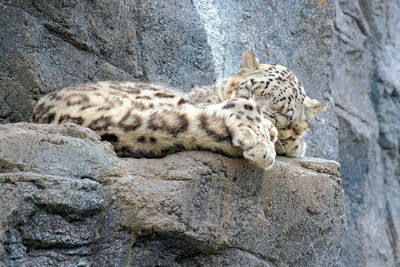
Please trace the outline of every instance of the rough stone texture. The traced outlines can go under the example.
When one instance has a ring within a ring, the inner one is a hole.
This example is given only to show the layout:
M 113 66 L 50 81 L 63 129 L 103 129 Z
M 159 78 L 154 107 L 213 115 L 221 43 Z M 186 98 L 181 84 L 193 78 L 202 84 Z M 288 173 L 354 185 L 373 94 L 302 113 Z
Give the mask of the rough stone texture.
M 336 9 L 334 52 L 335 64 L 335 99 L 340 128 L 339 135 L 339 153 L 344 188 L 346 195 L 347 230 L 338 266 L 400 266 L 400 74 L 400 0 L 373 0 L 347 1 L 339 0 Z
M 273 168 L 268 171 L 255 168 L 241 159 L 234 159 L 207 152 L 182 152 L 159 159 L 121 159 L 116 156 L 109 143 L 103 142 L 90 130 L 75 125 L 57 126 L 20 123 L 0 125 L 0 217 L 0 262 L 6 266 L 214 266 L 332 266 L 337 258 L 344 233 L 344 203 L 338 164 L 333 161 L 310 158 L 299 159 L 279 158 Z
M 69 1 L 43 0 L 34 1 L 22 0 L 0 0 L 0 96 L 0 123 L 24 121 L 29 121 L 34 104 L 39 97 L 48 92 L 73 84 L 95 80 L 115 79 L 120 80 L 136 80 L 166 84 L 183 92 L 187 92 L 195 85 L 211 84 L 218 78 L 232 75 L 239 69 L 241 54 L 247 49 L 253 49 L 261 62 L 286 64 L 299 78 L 309 95 L 331 105 L 312 123 L 308 138 L 311 142 L 308 151 L 309 156 L 337 159 L 338 153 L 337 118 L 334 112 L 332 95 L 331 24 L 334 9 L 333 0 L 319 1 L 239 1 L 179 0 L 167 1 L 73 0 Z

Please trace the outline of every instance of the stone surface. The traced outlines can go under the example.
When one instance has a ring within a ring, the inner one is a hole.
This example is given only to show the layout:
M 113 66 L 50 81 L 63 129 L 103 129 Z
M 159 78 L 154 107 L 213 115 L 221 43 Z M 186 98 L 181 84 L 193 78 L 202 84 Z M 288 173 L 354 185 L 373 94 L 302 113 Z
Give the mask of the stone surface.
M 189 266 L 197 265 L 206 266 L 224 265 L 237 266 L 327 266 L 335 264 L 340 248 L 340 243 L 344 233 L 344 202 L 338 163 L 332 161 L 310 158 L 298 159 L 278 158 L 274 167 L 268 171 L 255 168 L 240 158 L 230 158 L 207 152 L 182 152 L 159 159 L 140 159 L 118 158 L 107 142 L 101 142 L 92 131 L 75 125 L 57 126 L 19 123 L 0 126 L 0 239 L 0 262 L 7 266 Z
M 0 31 L 0 123 L 24 121 L 29 121 L 34 104 L 40 96 L 51 91 L 73 84 L 95 80 L 137 80 L 165 84 L 186 93 L 195 85 L 211 84 L 217 79 L 235 74 L 239 68 L 241 55 L 247 49 L 253 49 L 262 63 L 278 63 L 288 66 L 299 78 L 309 95 L 330 105 L 312 124 L 307 138 L 310 142 L 308 156 L 338 159 L 337 117 L 334 112 L 332 87 L 331 30 L 334 9 L 333 0 L 317 1 L 212 1 L 204 0 L 182 1 L 142 1 L 96 0 L 90 1 L 74 0 L 66 2 L 55 1 L 1 0 L 0 5 L 0 27 L 5 30 Z
M 339 119 L 339 155 L 344 188 L 346 195 L 347 231 L 338 266 L 400 266 L 400 122 L 400 0 L 347 1 L 339 0 L 336 7 L 335 34 L 334 42 L 335 94 L 336 109 Z

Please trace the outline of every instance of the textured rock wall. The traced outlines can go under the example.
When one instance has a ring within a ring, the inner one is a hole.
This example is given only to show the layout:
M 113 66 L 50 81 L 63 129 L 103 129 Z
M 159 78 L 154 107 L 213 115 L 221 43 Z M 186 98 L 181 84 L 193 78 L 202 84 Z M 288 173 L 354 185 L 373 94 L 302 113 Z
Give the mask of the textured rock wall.
M 285 64 L 299 77 L 309 95 L 330 104 L 327 110 L 312 123 L 308 139 L 312 141 L 307 155 L 326 158 L 338 159 L 337 117 L 334 112 L 332 92 L 331 27 L 334 9 L 333 0 L 323 1 L 213 1 L 205 0 L 183 1 L 142 1 L 96 0 L 92 1 L 74 0 L 66 2 L 55 1 L 1 0 L 0 5 L 0 27 L 5 30 L 0 31 L 0 122 L 29 121 L 31 111 L 36 100 L 45 93 L 73 84 L 95 80 L 117 79 L 122 80 L 136 80 L 163 83 L 187 93 L 193 86 L 213 83 L 216 79 L 234 74 L 239 69 L 241 54 L 247 49 L 253 49 L 261 62 Z
M 338 266 L 400 266 L 400 74 L 400 0 L 373 0 L 347 1 L 339 0 L 336 9 L 334 53 L 335 62 L 335 96 L 336 108 L 339 119 L 339 155 L 344 188 L 346 195 L 347 231 Z
M 13 266 L 324 266 L 333 265 L 337 258 L 344 233 L 344 196 L 339 175 L 339 165 L 334 161 L 309 158 L 301 159 L 278 158 L 273 168 L 268 171 L 255 168 L 242 159 L 232 159 L 207 152 L 182 152 L 159 159 L 121 159 L 116 156 L 109 143 L 99 141 L 99 137 L 91 130 L 74 125 L 60 126 L 19 123 L 0 126 L 0 265 Z

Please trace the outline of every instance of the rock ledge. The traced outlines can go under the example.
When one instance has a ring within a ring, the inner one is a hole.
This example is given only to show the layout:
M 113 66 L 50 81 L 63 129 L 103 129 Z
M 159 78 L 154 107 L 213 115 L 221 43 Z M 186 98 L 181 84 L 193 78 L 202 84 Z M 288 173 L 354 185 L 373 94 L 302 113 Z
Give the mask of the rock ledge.
M 100 265 L 115 266 L 191 266 L 196 263 L 205 266 L 225 265 L 232 266 L 332 266 L 337 259 L 344 230 L 344 203 L 338 163 L 314 158 L 295 159 L 279 158 L 272 169 L 264 171 L 247 164 L 243 159 L 234 159 L 207 152 L 182 152 L 159 159 L 121 159 L 116 156 L 109 143 L 99 141 L 98 135 L 88 129 L 73 125 L 59 126 L 19 123 L 0 126 L 0 261 L 7 266 L 44 266 L 55 265 L 96 266 Z

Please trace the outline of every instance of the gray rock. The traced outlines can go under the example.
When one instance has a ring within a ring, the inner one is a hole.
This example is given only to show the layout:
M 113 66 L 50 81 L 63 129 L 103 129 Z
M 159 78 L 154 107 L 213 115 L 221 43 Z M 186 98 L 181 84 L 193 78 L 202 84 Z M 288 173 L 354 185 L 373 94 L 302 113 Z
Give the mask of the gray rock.
M 213 266 L 218 265 L 241 266 L 326 266 L 334 264 L 339 253 L 341 240 L 344 234 L 344 202 L 338 164 L 333 161 L 310 158 L 299 159 L 279 158 L 273 168 L 268 171 L 258 169 L 239 158 L 230 158 L 207 152 L 182 152 L 159 159 L 140 159 L 118 158 L 106 142 L 100 142 L 92 131 L 75 125 L 57 126 L 20 123 L 0 126 L 0 262 L 7 266 L 156 266 Z
M 347 231 L 338 266 L 400 266 L 400 179 L 400 92 L 400 25 L 400 1 L 381 0 L 365 1 L 346 1 L 340 0 L 336 7 L 334 48 L 335 68 L 335 98 L 339 123 L 339 155 L 344 188 L 346 195 Z
M 16 0 L 0 2 L 0 24 L 4 30 L 0 32 L 0 123 L 24 121 L 29 121 L 34 104 L 40 96 L 51 91 L 73 84 L 96 80 L 137 80 L 164 84 L 186 93 L 195 85 L 212 84 L 216 79 L 235 74 L 239 68 L 241 55 L 247 49 L 253 49 L 261 62 L 285 64 L 299 77 L 309 95 L 329 104 L 328 110 L 321 114 L 310 126 L 308 155 L 338 160 L 337 118 L 334 111 L 331 77 L 332 68 L 330 36 L 332 31 L 330 22 L 334 11 L 333 0 L 319 2 L 293 1 L 289 4 L 281 1 L 209 1 L 203 0 L 185 1 L 108 1 L 102 0 L 90 1 L 74 0 L 69 2 Z
M 100 175 L 109 175 L 117 173 L 117 168 L 114 150 L 110 144 L 107 146 L 101 145 L 100 137 L 87 128 L 82 127 L 72 124 L 68 124 L 59 128 L 49 125 L 38 125 L 26 123 L 20 123 L 17 128 L 9 125 L 0 125 L 0 135 L 3 143 L 6 142 L 11 146 L 8 150 L 1 146 L 0 151 L 4 158 L 0 161 L 0 171 L 18 170 L 23 172 L 32 171 L 47 175 L 58 175 L 92 179 L 98 181 L 102 178 Z M 85 160 L 82 159 L 82 151 L 85 151 Z M 51 153 L 51 151 L 57 151 L 57 154 Z M 44 164 L 48 168 L 42 168 Z

